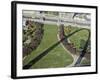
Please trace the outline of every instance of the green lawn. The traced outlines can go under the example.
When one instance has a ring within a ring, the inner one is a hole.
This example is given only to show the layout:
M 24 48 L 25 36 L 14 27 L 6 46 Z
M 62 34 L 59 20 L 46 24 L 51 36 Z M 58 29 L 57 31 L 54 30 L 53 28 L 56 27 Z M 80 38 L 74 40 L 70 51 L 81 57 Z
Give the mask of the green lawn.
M 82 40 L 86 41 L 88 38 L 89 33 L 88 32 L 87 30 L 82 30 L 76 33 L 70 37 L 69 36 L 69 40 L 73 43 L 74 43 L 75 47 L 79 50 L 79 49 L 81 45 L 81 40 Z M 70 33 L 79 29 L 80 29 L 82 28 L 75 27 L 71 27 L 71 29 Z M 67 34 L 65 30 L 65 34 L 68 35 L 68 32 Z
M 86 64 L 91 65 L 91 61 L 89 60 L 82 60 L 81 63 L 83 65 L 88 65 Z
M 80 44 L 81 40 L 85 40 L 85 42 L 88 38 L 88 34 L 89 35 L 87 30 L 82 30 L 73 35 L 69 38 L 71 42 L 73 42 L 77 49 L 79 49 L 79 48 L 81 45 L 80 46 L 81 42 Z
M 81 44 L 81 40 L 82 40 L 86 41 L 88 38 L 88 36 L 89 34 L 87 30 L 82 30 L 76 33 L 70 37 L 69 36 L 69 41 L 70 39 L 71 43 L 74 43 L 74 46 L 79 50 L 80 50 L 80 46 L 83 46 L 83 48 L 85 44 L 83 45 Z M 87 60 L 83 60 L 82 59 L 81 64 L 86 64 L 84 65 L 89 64 L 91 63 L 91 60 L 89 59 Z M 71 32 L 70 33 L 81 28 L 76 27 L 71 27 Z M 65 32 L 66 36 L 67 35 L 69 34 Z
M 52 50 L 45 56 L 35 64 L 31 66 L 33 67 L 30 68 L 51 68 L 60 67 L 64 67 L 72 63 L 73 61 L 72 55 L 71 57 L 63 48 L 60 44 L 57 46 Z M 36 50 L 35 50 L 23 60 L 23 65 L 27 64 L 27 63 L 33 59 L 46 49 L 53 45 L 54 43 L 58 42 L 57 35 L 58 28 L 57 30 L 58 27 L 55 25 L 49 25 L 45 24 L 44 27 L 44 35 L 42 40 L 40 44 Z

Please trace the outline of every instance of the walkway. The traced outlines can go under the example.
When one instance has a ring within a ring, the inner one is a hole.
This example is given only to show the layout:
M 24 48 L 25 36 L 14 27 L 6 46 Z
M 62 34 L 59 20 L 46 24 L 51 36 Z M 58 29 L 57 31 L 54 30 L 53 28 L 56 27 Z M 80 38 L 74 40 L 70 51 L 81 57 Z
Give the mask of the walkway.
M 73 58 L 73 62 L 69 65 L 65 67 L 70 67 L 74 66 L 74 65 L 76 62 L 78 58 L 78 56 L 73 54 L 67 49 L 66 48 L 63 44 L 62 42 L 60 43 L 61 45 L 67 53 L 69 53 Z M 58 34 L 57 35 L 59 42 L 61 40 Z
M 79 27 L 81 26 L 81 28 L 85 28 L 90 29 L 90 23 L 92 22 L 88 21 L 84 21 L 71 19 L 65 18 L 54 17 L 50 17 L 44 16 L 46 17 L 43 17 L 39 18 L 41 17 L 37 18 L 23 18 L 24 22 L 26 20 L 31 20 L 32 21 L 41 23 L 46 24 L 57 24 L 70 25 L 74 25 L 75 27 L 75 25 Z

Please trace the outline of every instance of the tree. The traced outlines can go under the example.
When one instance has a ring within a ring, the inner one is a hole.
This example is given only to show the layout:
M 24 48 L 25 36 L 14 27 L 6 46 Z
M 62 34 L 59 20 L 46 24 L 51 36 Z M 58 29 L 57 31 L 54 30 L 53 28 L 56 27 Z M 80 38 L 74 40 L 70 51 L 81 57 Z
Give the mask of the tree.
M 69 26 L 66 26 L 64 31 L 68 34 L 70 33 L 72 28 L 71 29 L 71 25 L 67 25 Z

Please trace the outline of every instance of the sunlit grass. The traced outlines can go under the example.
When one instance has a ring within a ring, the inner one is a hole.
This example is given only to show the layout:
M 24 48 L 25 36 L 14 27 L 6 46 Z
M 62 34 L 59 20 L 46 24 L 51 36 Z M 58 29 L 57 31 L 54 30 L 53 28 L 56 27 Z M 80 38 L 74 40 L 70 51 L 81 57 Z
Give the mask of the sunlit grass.
M 33 67 L 30 68 L 50 68 L 53 67 L 51 68 L 60 67 L 64 67 L 72 63 L 73 59 L 71 55 L 68 54 L 60 44 L 53 49 L 45 56 L 39 61 L 35 64 L 31 66 Z M 53 45 L 54 43 L 58 42 L 57 34 L 58 30 L 58 29 L 57 25 L 49 25 L 45 24 L 44 27 L 44 35 L 42 40 L 40 44 L 36 50 L 35 50 L 29 55 L 24 59 L 23 64 L 25 65 L 26 64 L 37 56 L 46 49 Z

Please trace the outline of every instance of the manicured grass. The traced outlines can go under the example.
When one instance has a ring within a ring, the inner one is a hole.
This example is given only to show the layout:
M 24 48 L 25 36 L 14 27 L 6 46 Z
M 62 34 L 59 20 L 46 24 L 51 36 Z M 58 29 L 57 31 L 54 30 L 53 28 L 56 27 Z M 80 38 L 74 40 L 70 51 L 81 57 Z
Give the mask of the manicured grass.
M 63 49 L 61 45 L 59 45 L 55 48 L 44 57 L 38 62 L 30 68 L 50 68 L 61 67 L 65 67 L 71 63 L 72 63 L 73 60 L 71 56 Z
M 79 50 L 81 45 L 81 40 L 82 40 L 86 41 L 88 38 L 89 33 L 88 32 L 87 30 L 82 30 L 74 34 L 70 37 L 69 36 L 69 40 L 73 43 L 74 43 L 75 47 Z M 80 29 L 82 28 L 75 27 L 71 27 L 71 32 L 70 33 L 79 29 Z M 66 35 L 69 35 L 66 33 L 65 31 Z
M 80 50 L 80 46 L 83 46 L 83 48 L 85 44 L 82 45 L 81 42 L 81 40 L 87 41 L 89 34 L 87 30 L 84 30 L 80 31 L 72 36 L 70 38 L 71 42 L 73 42 L 77 49 Z M 91 64 L 91 61 L 92 60 L 89 59 L 81 61 L 82 66 L 83 65 L 87 65 Z M 85 41 L 85 43 L 86 43 L 86 42 Z
M 81 63 L 83 65 L 91 65 L 91 64 L 90 60 L 82 60 Z
M 72 63 L 73 59 L 71 55 L 68 54 L 60 44 L 53 49 L 45 56 L 30 68 L 50 68 L 53 67 L 51 68 L 60 67 L 64 67 Z M 55 25 L 49 25 L 45 24 L 44 27 L 44 35 L 42 40 L 40 44 L 36 50 L 35 50 L 23 60 L 23 65 L 25 65 L 26 64 L 37 56 L 42 52 L 57 42 L 58 42 L 57 34 L 58 30 L 58 27 Z

